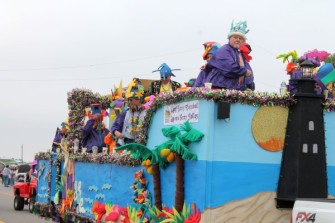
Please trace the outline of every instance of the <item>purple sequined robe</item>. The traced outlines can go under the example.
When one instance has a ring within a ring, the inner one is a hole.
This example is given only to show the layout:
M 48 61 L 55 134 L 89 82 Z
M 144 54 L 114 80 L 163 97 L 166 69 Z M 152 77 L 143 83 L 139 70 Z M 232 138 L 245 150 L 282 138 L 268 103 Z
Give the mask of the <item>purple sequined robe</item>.
M 248 62 L 243 58 L 244 63 L 244 67 L 240 66 L 238 56 L 238 50 L 234 48 L 228 44 L 226 44 L 219 49 L 210 60 L 207 65 L 205 70 L 208 74 L 205 82 L 212 83 L 212 88 L 236 89 L 237 90 L 246 90 L 246 81 L 240 85 L 238 82 L 239 77 L 245 76 L 248 69 L 252 71 L 250 66 Z
M 94 146 L 98 147 L 98 152 L 102 152 L 102 147 L 106 147 L 106 143 L 105 145 L 104 140 L 105 136 L 109 133 L 109 130 L 105 128 L 100 130 L 96 129 L 98 128 L 93 128 L 93 126 L 95 121 L 93 119 L 89 119 L 91 120 L 88 120 L 85 126 L 82 130 L 83 140 L 83 148 L 87 148 L 87 152 L 92 152 L 92 147 Z

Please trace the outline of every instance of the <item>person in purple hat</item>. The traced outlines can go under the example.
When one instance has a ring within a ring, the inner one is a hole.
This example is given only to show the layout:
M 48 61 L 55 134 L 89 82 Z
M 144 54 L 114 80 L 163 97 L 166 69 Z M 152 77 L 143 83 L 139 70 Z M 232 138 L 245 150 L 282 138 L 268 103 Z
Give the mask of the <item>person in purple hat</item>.
M 67 133 L 70 129 L 69 127 L 68 120 L 65 120 L 65 121 L 61 123 L 61 129 L 57 128 L 57 132 L 53 141 L 52 148 L 52 152 L 56 152 L 57 148 L 61 147 L 60 146 L 60 142 L 61 144 L 62 139 L 67 137 Z
M 205 71 L 209 74 L 204 82 L 212 83 L 212 88 L 221 89 L 228 89 L 243 90 L 247 90 L 245 78 L 252 75 L 252 70 L 249 64 L 245 59 L 240 51 L 240 47 L 246 40 L 245 34 L 249 32 L 246 22 L 245 22 L 240 22 L 234 25 L 232 22 L 230 33 L 228 35 L 229 43 L 221 47 L 214 55 L 210 60 L 206 66 Z
M 203 54 L 203 60 L 204 60 L 208 63 L 209 61 L 215 53 L 221 46 L 219 43 L 215 42 L 207 42 L 202 45 L 205 47 L 205 51 Z M 204 87 L 204 84 L 208 73 L 205 72 L 206 64 L 200 67 L 201 70 L 193 86 L 194 87 Z
M 104 139 L 106 135 L 110 132 L 105 126 L 102 121 L 103 119 L 101 112 L 101 108 L 100 104 L 92 104 L 91 106 L 91 110 L 93 117 L 92 119 L 88 120 L 85 126 L 82 130 L 83 142 L 83 148 L 86 148 L 88 153 L 92 153 L 93 151 L 93 147 L 97 147 L 98 149 L 98 153 L 101 153 L 103 147 L 106 147 L 106 144 L 104 143 Z
M 172 69 L 165 63 L 164 63 L 160 65 L 160 67 L 156 70 L 152 72 L 156 72 L 159 71 L 160 73 L 161 79 L 157 81 L 151 82 L 150 85 L 149 90 L 149 94 L 157 96 L 155 95 L 157 95 L 161 93 L 172 93 L 177 89 L 181 87 L 181 84 L 177 82 L 171 80 L 171 76 L 176 76 L 171 72 L 175 70 L 181 70 L 179 69 Z

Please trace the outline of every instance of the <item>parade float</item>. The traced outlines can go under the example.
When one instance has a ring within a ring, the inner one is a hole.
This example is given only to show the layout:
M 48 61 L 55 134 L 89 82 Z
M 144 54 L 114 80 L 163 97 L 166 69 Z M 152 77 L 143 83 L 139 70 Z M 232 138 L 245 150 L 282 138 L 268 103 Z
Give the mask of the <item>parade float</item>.
M 302 76 L 296 79 L 296 93 L 287 92 L 283 94 L 274 93 L 228 90 L 211 90 L 207 88 L 188 88 L 176 91 L 172 94 L 163 94 L 151 99 L 143 125 L 139 143 L 117 148 L 99 154 L 85 153 L 74 147 L 74 142 L 81 139 L 80 131 L 84 124 L 85 110 L 90 104 L 99 103 L 112 114 L 116 105 L 119 112 L 123 105 L 118 102 L 110 104 L 119 98 L 98 95 L 84 89 L 75 89 L 68 94 L 69 120 L 71 131 L 61 153 L 39 153 L 35 155 L 38 162 L 38 187 L 34 212 L 40 216 L 59 222 L 192 222 L 289 222 L 293 204 L 296 198 L 324 198 L 335 195 L 335 141 L 333 136 L 335 132 L 335 101 L 315 91 L 315 81 L 312 77 L 310 66 L 301 63 Z M 327 68 L 322 78 L 320 71 L 316 76 L 321 80 L 333 72 Z

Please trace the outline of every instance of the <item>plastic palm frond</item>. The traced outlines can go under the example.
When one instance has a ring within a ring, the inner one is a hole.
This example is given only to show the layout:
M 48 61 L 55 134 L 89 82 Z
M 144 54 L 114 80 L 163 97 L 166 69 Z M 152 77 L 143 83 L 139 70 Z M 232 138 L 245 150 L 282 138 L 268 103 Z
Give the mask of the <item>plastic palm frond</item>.
M 154 148 L 156 148 L 160 151 L 163 149 L 167 148 L 171 148 L 173 145 L 175 141 L 175 137 L 174 139 L 170 139 L 159 145 Z
M 130 222 L 134 223 L 138 223 L 139 221 L 139 219 L 137 215 L 137 212 L 136 208 L 132 206 L 128 206 L 127 209 L 128 215 Z
M 174 141 L 175 140 L 171 139 L 159 145 L 155 146 L 155 150 L 156 149 L 160 151 L 165 148 L 169 148 L 173 145 Z
M 178 128 L 174 126 L 170 126 L 172 127 L 163 128 L 162 131 L 164 136 L 166 137 L 173 138 L 179 135 L 180 133 L 180 132 L 179 128 Z
M 296 50 L 294 50 L 292 56 L 293 61 L 294 60 L 298 60 L 299 58 L 298 54 Z
M 201 140 L 204 135 L 203 133 L 196 129 L 192 128 L 190 123 L 188 122 L 190 121 L 186 121 L 181 127 L 181 130 L 185 131 L 186 133 L 182 135 L 182 140 L 186 143 L 193 142 L 197 142 Z
M 166 169 L 168 165 L 168 162 L 164 159 L 160 159 L 159 163 L 159 167 L 162 169 Z
M 299 59 L 298 55 L 296 51 L 297 50 L 292 50 L 294 51 L 291 51 L 287 53 L 278 55 L 276 58 L 276 59 L 283 58 L 283 63 L 287 62 L 285 61 L 289 62 L 289 57 L 292 57 L 292 61 L 294 61 L 298 59 Z
M 178 137 L 176 137 L 173 141 L 173 143 L 170 148 L 172 151 L 177 153 L 181 155 L 184 160 L 197 160 L 197 156 L 196 154 L 191 152 L 188 148 L 183 142 L 183 140 Z
M 166 169 L 168 163 L 166 159 L 160 155 L 160 149 L 158 148 L 154 148 L 156 149 L 152 150 L 151 163 L 152 164 L 158 164 L 160 168 L 165 169 Z
M 151 163 L 151 164 L 155 164 L 159 163 L 160 155 L 159 156 L 159 151 L 156 149 L 155 148 L 152 152 L 151 157 L 151 161 L 150 159 Z
M 148 210 L 150 217 L 152 222 L 160 222 L 159 218 L 156 217 L 161 214 L 161 212 L 155 205 L 154 207 L 150 207 Z
M 180 127 L 181 129 L 182 130 L 187 132 L 191 130 L 192 129 L 191 125 L 189 121 L 185 121 L 187 122 L 183 122 L 185 123 Z
M 60 191 L 62 191 L 64 186 L 64 181 L 65 183 L 66 179 L 65 175 L 62 175 L 59 181 L 57 181 L 56 186 L 56 192 L 54 198 L 54 202 L 55 204 L 59 204 L 59 199 Z
M 186 202 L 184 201 L 182 212 L 182 216 L 184 216 L 184 218 L 188 218 L 190 216 L 191 212 L 191 207 L 186 205 Z
M 196 154 L 191 152 L 191 151 L 187 149 L 183 151 L 183 154 L 181 154 L 183 159 L 186 160 L 197 160 L 197 156 Z
M 160 214 L 162 212 L 155 206 L 153 206 L 148 209 L 148 210 L 151 216 L 156 216 Z
M 62 175 L 60 180 L 57 182 L 56 187 L 57 192 L 58 191 L 62 191 L 63 189 L 64 184 L 65 180 L 66 177 L 63 175 Z
M 132 157 L 136 159 L 140 159 L 145 160 L 149 158 L 152 154 L 151 150 L 147 147 L 141 144 L 135 143 L 130 143 L 119 147 L 115 148 L 116 151 L 123 150 L 127 150 L 131 152 L 132 153 Z
M 106 212 L 107 214 L 113 211 L 113 206 L 114 206 L 112 202 L 107 202 L 105 205 Z
M 162 210 L 163 213 L 169 217 L 169 218 L 162 221 L 161 223 L 163 223 L 176 222 L 176 220 L 173 214 L 172 214 L 165 210 Z
M 283 63 L 285 63 L 287 58 L 287 54 L 281 54 L 277 56 L 276 59 L 284 58 L 283 59 Z
M 160 222 L 163 223 L 182 223 L 184 222 L 184 218 L 182 214 L 181 216 L 175 208 L 173 208 L 173 214 L 172 214 L 167 211 L 163 210 L 163 211 L 169 218 L 162 221 Z
M 175 208 L 173 208 L 173 212 L 176 220 L 178 222 L 183 223 L 184 218 L 183 218 Z
M 179 137 L 176 137 L 173 141 L 173 143 L 170 148 L 173 151 L 181 155 L 183 154 L 184 150 L 188 149 L 187 147 Z

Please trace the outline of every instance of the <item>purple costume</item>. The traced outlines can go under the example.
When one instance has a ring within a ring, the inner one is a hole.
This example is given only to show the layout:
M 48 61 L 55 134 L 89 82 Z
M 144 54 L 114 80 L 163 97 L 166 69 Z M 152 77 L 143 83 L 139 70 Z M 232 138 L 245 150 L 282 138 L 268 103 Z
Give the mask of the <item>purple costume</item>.
M 193 86 L 194 87 L 204 87 L 204 85 L 206 78 L 207 77 L 206 72 L 205 70 L 201 70 Z
M 245 78 L 246 88 L 247 88 L 254 91 L 255 89 L 254 77 L 253 74 Z M 251 71 L 251 68 L 250 69 Z
M 124 121 L 127 111 L 126 109 L 125 111 L 123 111 L 121 115 L 117 116 L 117 118 L 114 122 L 111 128 L 111 132 L 113 136 L 114 134 L 114 132 L 117 131 L 122 132 Z
M 83 139 L 83 148 L 87 148 L 87 152 L 91 153 L 92 152 L 92 148 L 93 146 L 97 146 L 98 148 L 98 152 L 102 152 L 102 147 L 106 147 L 106 143 L 105 145 L 104 140 L 105 136 L 109 133 L 109 130 L 105 128 L 101 130 L 96 129 L 98 128 L 93 128 L 93 127 L 95 120 L 93 119 L 89 119 L 91 120 L 88 120 L 85 126 L 82 131 Z
M 59 143 L 60 143 L 63 137 L 63 135 L 59 129 L 58 132 L 55 137 L 53 141 L 52 150 L 54 152 L 56 152 L 57 146 L 58 145 L 54 144 L 55 143 Z
M 205 81 L 206 82 L 212 83 L 212 87 L 215 88 L 233 89 L 240 90 L 246 90 L 246 82 L 239 84 L 238 81 L 239 77 L 245 76 L 248 69 L 252 71 L 250 66 L 248 62 L 243 58 L 245 66 L 244 67 L 240 66 L 239 62 L 238 53 L 239 51 L 228 44 L 226 44 L 219 49 L 210 60 L 206 66 L 205 72 L 208 72 L 208 75 Z
M 300 79 L 302 78 L 302 74 L 301 70 L 295 70 L 294 72 L 293 70 L 291 77 L 289 81 L 289 84 L 288 89 L 291 94 L 296 94 L 298 91 L 298 80 L 296 79 Z

